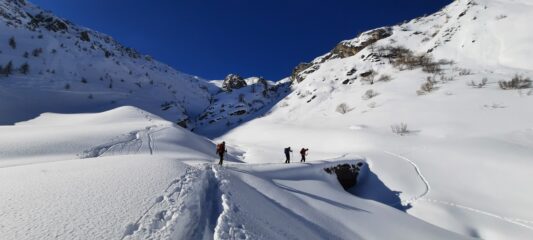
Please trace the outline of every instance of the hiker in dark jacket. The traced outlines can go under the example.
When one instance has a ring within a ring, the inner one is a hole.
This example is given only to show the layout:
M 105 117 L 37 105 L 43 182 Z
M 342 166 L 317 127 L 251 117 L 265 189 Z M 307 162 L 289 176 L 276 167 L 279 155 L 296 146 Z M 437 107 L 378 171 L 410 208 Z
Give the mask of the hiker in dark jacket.
M 286 159 L 285 163 L 290 163 L 290 154 L 292 151 L 290 147 L 288 147 L 284 149 L 284 154 L 285 152 Z
M 307 151 L 310 150 L 306 148 L 302 148 L 300 152 L 301 156 L 301 162 L 305 162 L 306 161 Z
M 223 143 L 218 144 L 216 148 L 216 152 L 219 156 L 220 157 L 219 164 L 220 165 L 224 164 L 223 163 L 224 158 L 224 154 L 228 151 L 227 150 L 225 146 L 225 141 L 221 142 Z

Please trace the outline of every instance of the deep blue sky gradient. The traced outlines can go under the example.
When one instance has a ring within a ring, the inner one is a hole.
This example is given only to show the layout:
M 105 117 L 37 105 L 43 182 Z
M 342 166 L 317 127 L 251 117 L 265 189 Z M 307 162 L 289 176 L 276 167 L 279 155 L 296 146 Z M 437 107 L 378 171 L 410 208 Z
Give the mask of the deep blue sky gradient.
M 278 80 L 289 75 L 293 67 L 304 61 L 309 61 L 329 51 L 341 40 L 354 38 L 358 33 L 374 28 L 394 24 L 437 11 L 453 0 L 265 0 L 261 1 L 245 0 L 29 0 L 32 2 L 78 24 L 110 35 L 125 45 L 136 49 L 145 54 L 151 55 L 158 60 L 170 65 L 180 71 L 200 76 L 209 79 L 221 79 L 229 73 L 236 73 L 245 77 L 254 76 L 263 76 L 271 80 Z

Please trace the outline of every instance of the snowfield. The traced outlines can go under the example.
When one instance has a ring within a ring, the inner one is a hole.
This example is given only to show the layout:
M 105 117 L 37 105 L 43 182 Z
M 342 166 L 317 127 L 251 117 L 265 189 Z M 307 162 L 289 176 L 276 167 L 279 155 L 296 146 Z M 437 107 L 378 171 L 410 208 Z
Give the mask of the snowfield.
M 44 114 L 36 119 L 13 126 L 2 126 L 0 132 L 10 140 L 0 142 L 2 157 L 0 172 L 3 180 L 0 184 L 1 197 L 0 222 L 2 238 L 7 239 L 286 239 L 359 239 L 400 237 L 404 239 L 421 238 L 461 238 L 459 236 L 410 216 L 394 208 L 361 198 L 344 191 L 336 179 L 322 169 L 344 162 L 365 161 L 359 157 L 350 156 L 307 164 L 264 164 L 252 165 L 239 162 L 231 157 L 225 166 L 212 165 L 216 162 L 213 143 L 157 117 L 134 107 L 123 107 L 114 110 L 95 114 Z M 375 231 L 383 226 L 387 231 Z M 395 220 L 383 222 L 385 218 Z
M 533 34 L 527 30 L 533 13 L 533 4 L 526 0 L 458 0 L 436 13 L 394 26 L 375 29 L 340 43 L 330 52 L 296 68 L 291 76 L 276 82 L 254 77 L 245 79 L 233 74 L 223 81 L 208 81 L 179 72 L 116 42 L 108 36 L 70 23 L 23 1 L 0 1 L 0 16 L 0 38 L 0 125 L 0 147 L 0 239 L 353 239 L 533 239 L 533 100 L 531 55 Z M 356 186 L 345 190 L 335 175 L 323 170 L 340 164 L 361 165 Z M 215 143 L 227 141 L 228 151 L 223 167 L 216 164 Z M 284 164 L 283 148 L 292 146 L 291 164 Z M 310 148 L 307 163 L 300 163 L 300 148 Z M 4 67 L 12 61 L 13 71 L 6 75 Z M 29 63 L 29 72 L 23 72 L 23 63 Z

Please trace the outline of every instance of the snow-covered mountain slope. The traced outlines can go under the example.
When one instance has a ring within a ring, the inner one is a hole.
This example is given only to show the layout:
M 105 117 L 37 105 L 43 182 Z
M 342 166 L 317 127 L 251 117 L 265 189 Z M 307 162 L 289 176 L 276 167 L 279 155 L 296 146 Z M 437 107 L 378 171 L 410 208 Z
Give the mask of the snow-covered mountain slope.
M 0 72 L 0 124 L 10 124 L 35 117 L 44 112 L 97 112 L 125 105 L 131 105 L 146 109 L 173 122 L 179 122 L 197 117 L 209 104 L 210 93 L 206 90 L 210 84 L 200 78 L 178 72 L 172 68 L 134 50 L 123 46 L 107 35 L 78 26 L 66 20 L 57 17 L 23 0 L 6 0 L 0 2 L 0 64 L 2 68 Z
M 210 137 L 215 137 L 220 135 L 243 123 L 256 118 L 267 112 L 270 108 L 287 95 L 290 91 L 290 81 L 287 79 L 276 82 L 268 81 L 261 77 L 250 77 L 245 79 L 235 74 L 230 74 L 223 80 L 214 80 L 209 82 L 214 85 L 209 89 L 212 93 L 211 104 L 194 122 L 196 127 L 192 130 L 199 134 Z
M 533 149 L 533 95 L 528 78 L 533 76 L 533 67 L 526 61 L 531 49 L 529 32 L 516 30 L 528 25 L 533 12 L 531 3 L 525 0 L 459 0 L 437 13 L 395 26 L 369 31 L 352 40 L 343 41 L 330 52 L 294 70 L 292 89 L 287 93 L 287 79 L 274 83 L 254 78 L 207 82 L 175 71 L 120 45 L 105 35 L 73 25 L 22 1 L 0 1 L 0 30 L 11 35 L 0 34 L 0 65 L 0 123 L 17 123 L 12 126 L 0 126 L 0 196 L 0 223 L 1 239 L 455 239 L 472 238 L 495 239 L 531 239 L 533 235 L 533 194 L 531 177 Z M 364 163 L 365 169 L 356 186 L 345 191 L 334 176 L 323 170 L 344 163 Z M 229 144 L 229 158 L 223 167 L 211 165 L 216 161 L 214 142 L 176 126 L 178 121 L 207 136 L 219 136 Z M 283 148 L 292 145 L 297 162 L 299 148 L 310 147 L 308 163 L 284 164 Z M 101 111 L 122 105 L 133 105 L 144 109 L 127 106 L 99 113 L 79 113 Z M 53 114 L 48 112 L 75 112 L 80 114 Z
M 303 147 L 310 147 L 310 160 L 333 158 L 346 153 L 355 153 L 371 160 L 370 168 L 377 177 L 376 181 L 399 193 L 401 204 L 408 214 L 462 235 L 487 239 L 529 239 L 533 237 L 533 209 L 529 203 L 533 201 L 531 173 L 533 166 L 533 92 L 530 79 L 533 75 L 533 68 L 526 56 L 533 52 L 531 41 L 533 33 L 526 30 L 533 14 L 533 5 L 528 1 L 498 0 L 459 0 L 436 13 L 395 26 L 371 30 L 354 39 L 341 42 L 334 50 L 312 61 L 298 66 L 291 77 L 294 81 L 292 93 L 272 108 L 268 115 L 245 124 L 219 138 L 244 149 L 244 161 L 258 163 L 284 161 L 283 148 L 291 146 L 298 151 Z M 354 190 L 356 194 L 396 207 L 400 204 L 391 201 L 389 196 L 367 190 Z
M 44 114 L 35 119 L 12 126 L 0 126 L 0 133 L 3 137 L 0 141 L 0 195 L 0 230 L 3 239 L 383 239 L 392 237 L 396 239 L 461 239 L 461 236 L 437 227 L 382 204 L 354 196 L 344 190 L 334 176 L 327 173 L 322 169 L 344 163 L 354 163 L 362 160 L 355 156 L 350 156 L 303 165 L 268 164 L 254 165 L 239 163 L 231 156 L 224 167 L 215 166 L 214 144 L 172 123 L 134 107 L 122 107 L 110 111 L 94 114 Z M 371 178 L 371 173 L 360 174 L 361 182 Z

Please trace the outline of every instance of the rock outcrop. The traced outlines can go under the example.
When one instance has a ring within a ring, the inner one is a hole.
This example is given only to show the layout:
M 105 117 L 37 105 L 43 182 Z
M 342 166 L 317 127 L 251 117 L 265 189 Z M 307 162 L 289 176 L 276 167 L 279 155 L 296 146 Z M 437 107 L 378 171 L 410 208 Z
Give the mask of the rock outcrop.
M 239 89 L 247 86 L 247 84 L 245 80 L 240 76 L 235 74 L 229 74 L 224 80 L 222 86 L 223 90 L 229 92 L 235 89 Z
M 392 35 L 392 28 L 388 27 L 384 28 L 380 28 L 369 31 L 363 33 L 353 40 L 343 41 L 336 45 L 336 47 L 327 54 L 314 60 L 313 62 L 309 63 L 301 63 L 293 69 L 291 76 L 292 81 L 301 82 L 311 73 L 312 73 L 319 69 L 321 64 L 329 60 L 334 59 L 341 58 L 339 59 L 351 57 L 357 54 L 364 49 L 375 43 L 380 40 L 384 39 Z
M 360 174 L 362 167 L 363 169 L 364 164 L 363 162 L 359 162 L 356 164 L 340 164 L 336 166 L 323 169 L 329 174 L 334 174 L 336 175 L 339 182 L 343 187 L 346 191 L 347 190 L 355 186 L 356 186 L 358 178 Z

